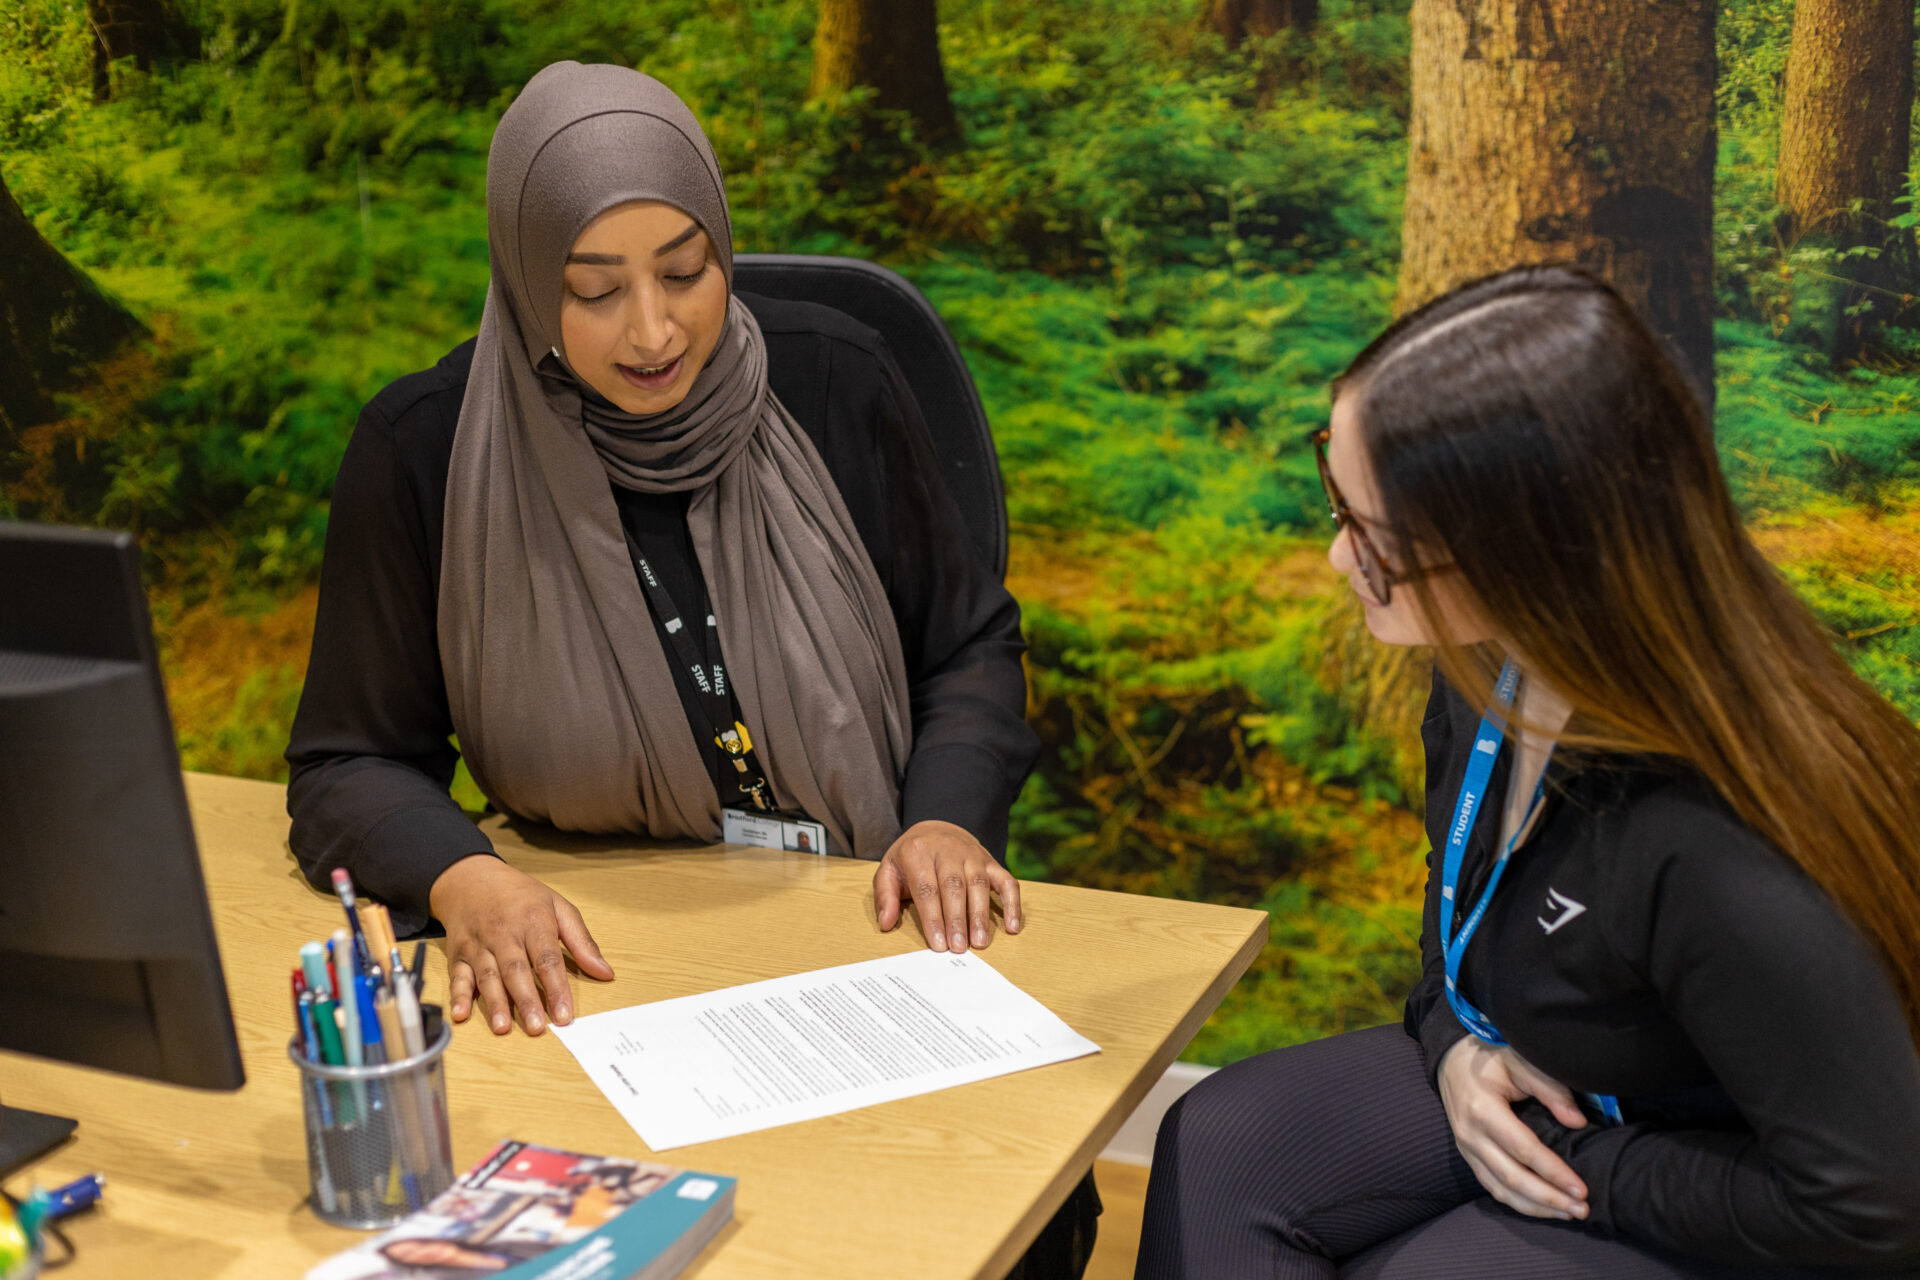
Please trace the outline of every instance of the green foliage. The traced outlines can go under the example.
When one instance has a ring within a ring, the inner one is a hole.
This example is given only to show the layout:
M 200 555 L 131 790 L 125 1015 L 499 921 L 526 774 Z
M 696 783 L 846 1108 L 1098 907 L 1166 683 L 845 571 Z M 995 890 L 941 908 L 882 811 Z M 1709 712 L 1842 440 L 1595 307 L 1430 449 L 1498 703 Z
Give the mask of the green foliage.
M 1716 93 L 1721 129 L 1747 137 L 1777 135 L 1795 0 L 1721 0 L 1716 27 L 1717 60 Z
M 1734 494 L 1751 512 L 1795 508 L 1818 494 L 1837 494 L 1872 508 L 1882 507 L 1897 488 L 1920 478 L 1920 388 L 1908 372 L 1862 367 L 1836 372 L 1821 352 L 1780 343 L 1753 322 L 1726 321 L 1717 326 L 1717 437 Z
M 1106 572 L 1068 612 L 1030 603 L 1025 615 L 1034 673 L 1035 723 L 1045 745 L 1038 782 L 1015 811 L 1013 846 L 1021 864 L 1039 877 L 1175 896 L 1256 903 L 1292 870 L 1353 839 L 1350 810 L 1355 801 L 1382 808 L 1405 801 L 1411 771 L 1403 748 L 1372 727 L 1328 653 L 1335 575 L 1323 564 L 1317 544 L 1199 515 L 1171 523 L 1153 535 L 1069 540 L 1075 559 L 1096 556 Z M 1286 577 L 1274 580 L 1274 564 L 1287 565 Z
M 1358 250 L 1377 265 L 1392 261 L 1398 246 L 1393 230 L 1403 128 L 1398 120 L 1334 105 L 1317 93 L 1285 92 L 1260 107 L 1258 79 L 1244 59 L 1223 59 L 1218 68 L 1191 70 L 1173 80 L 1160 49 L 1176 38 L 1186 19 L 1161 9 L 1163 17 L 1099 27 L 1039 20 L 951 46 L 947 58 L 971 146 L 931 180 L 935 232 L 996 247 L 1004 259 L 1057 271 L 1106 270 L 1121 284 L 1141 271 L 1177 263 L 1234 270 L 1249 261 L 1273 265 Z
M 286 725 L 290 724 L 299 699 L 302 681 L 299 671 L 284 665 L 258 669 L 248 673 L 222 714 L 179 733 L 179 748 L 188 768 L 228 775 L 285 780 Z
M 1224 1065 L 1272 1048 L 1394 1021 L 1418 976 L 1419 908 L 1411 902 L 1369 902 L 1344 899 L 1307 880 L 1279 881 L 1258 905 L 1270 914 L 1269 945 L 1182 1056 L 1187 1060 L 1212 1065 Z

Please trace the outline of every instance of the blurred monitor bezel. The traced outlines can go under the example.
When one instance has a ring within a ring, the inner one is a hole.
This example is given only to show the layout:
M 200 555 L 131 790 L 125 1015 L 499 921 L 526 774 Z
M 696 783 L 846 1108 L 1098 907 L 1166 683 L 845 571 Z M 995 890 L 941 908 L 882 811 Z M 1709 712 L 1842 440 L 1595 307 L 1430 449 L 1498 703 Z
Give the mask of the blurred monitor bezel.
M 127 533 L 0 521 L 0 1049 L 187 1086 L 237 1090 L 245 1077 L 141 579 L 137 544 Z M 74 1121 L 0 1107 L 0 1175 L 37 1157 L 72 1131 Z M 5 1096 L 4 1064 L 0 1062 L 0 1100 Z

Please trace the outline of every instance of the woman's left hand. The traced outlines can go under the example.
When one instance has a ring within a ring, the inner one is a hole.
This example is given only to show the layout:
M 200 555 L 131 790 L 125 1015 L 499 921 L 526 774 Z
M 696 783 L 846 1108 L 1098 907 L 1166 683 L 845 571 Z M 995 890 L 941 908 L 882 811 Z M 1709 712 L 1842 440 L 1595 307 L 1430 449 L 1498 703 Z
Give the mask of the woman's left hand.
M 1008 933 L 1019 933 L 1022 924 L 1018 881 L 962 827 L 946 822 L 922 821 L 905 831 L 885 854 L 874 878 L 876 913 L 881 931 L 891 931 L 901 920 L 906 899 L 916 905 L 927 942 L 934 951 L 966 952 L 970 935 L 973 948 L 986 948 L 993 934 L 992 899 L 999 896 Z

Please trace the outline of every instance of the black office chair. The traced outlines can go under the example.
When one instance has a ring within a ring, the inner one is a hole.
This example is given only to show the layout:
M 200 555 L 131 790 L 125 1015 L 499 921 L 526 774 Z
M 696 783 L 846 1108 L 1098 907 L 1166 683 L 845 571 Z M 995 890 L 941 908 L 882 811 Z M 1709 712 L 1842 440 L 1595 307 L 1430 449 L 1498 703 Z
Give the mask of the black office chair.
M 990 428 L 973 380 L 948 329 L 927 299 L 904 277 L 876 264 L 845 257 L 762 254 L 741 254 L 734 259 L 734 286 L 741 291 L 786 300 L 815 302 L 835 308 L 884 335 L 922 411 L 944 477 L 979 548 L 1002 578 L 1007 564 L 1008 524 L 1000 470 Z

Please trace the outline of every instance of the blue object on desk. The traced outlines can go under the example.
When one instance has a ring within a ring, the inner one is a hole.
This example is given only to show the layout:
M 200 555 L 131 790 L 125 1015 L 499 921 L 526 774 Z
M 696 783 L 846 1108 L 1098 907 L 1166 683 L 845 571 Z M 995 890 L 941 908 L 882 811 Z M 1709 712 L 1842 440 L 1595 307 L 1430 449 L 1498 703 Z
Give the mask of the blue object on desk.
M 99 1201 L 104 1191 L 105 1181 L 103 1174 L 90 1174 L 45 1194 L 51 1202 L 51 1208 L 46 1215 L 47 1220 L 58 1220 L 90 1207 Z

